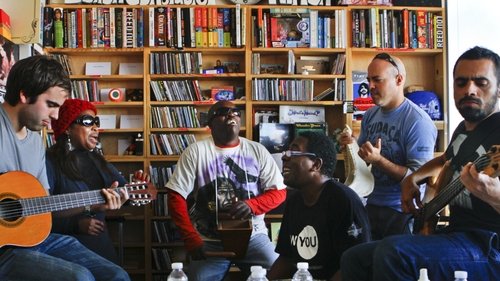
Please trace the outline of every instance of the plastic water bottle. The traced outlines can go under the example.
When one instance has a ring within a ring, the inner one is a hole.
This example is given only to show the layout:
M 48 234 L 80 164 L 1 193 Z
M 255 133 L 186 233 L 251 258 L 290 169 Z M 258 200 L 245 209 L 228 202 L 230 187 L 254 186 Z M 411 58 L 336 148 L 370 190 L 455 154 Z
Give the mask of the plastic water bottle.
M 257 268 L 251 273 L 250 280 L 253 281 L 268 281 L 268 279 L 266 277 L 267 270 L 263 268 Z
M 187 276 L 183 271 L 183 264 L 180 262 L 176 262 L 171 264 L 172 268 L 172 272 L 168 275 L 167 281 L 186 281 L 188 280 Z
M 294 275 L 293 276 L 292 281 L 313 281 L 313 278 L 311 274 L 308 270 L 309 265 L 308 264 L 307 262 L 298 262 L 297 265 L 297 269 L 298 269 Z
M 425 268 L 421 268 L 420 270 L 419 279 L 416 281 L 430 281 L 428 277 L 427 269 Z
M 250 274 L 248 278 L 247 277 L 247 281 L 252 281 L 252 274 L 253 272 L 258 270 L 263 269 L 262 266 L 258 265 L 254 265 L 250 267 Z
M 468 275 L 466 271 L 455 271 L 454 273 L 455 281 L 467 281 L 467 279 Z

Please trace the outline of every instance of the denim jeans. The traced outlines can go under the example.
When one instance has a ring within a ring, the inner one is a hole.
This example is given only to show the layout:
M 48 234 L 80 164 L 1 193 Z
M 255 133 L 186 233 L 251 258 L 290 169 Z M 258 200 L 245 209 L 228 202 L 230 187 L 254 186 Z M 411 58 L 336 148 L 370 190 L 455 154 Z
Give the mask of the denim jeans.
M 370 280 L 379 281 L 400 280 L 418 280 L 419 268 L 428 268 L 429 280 L 454 280 L 454 271 L 461 270 L 468 272 L 468 280 L 500 280 L 500 259 L 499 242 L 496 233 L 481 231 L 474 231 L 470 232 L 455 232 L 425 236 L 419 235 L 401 235 L 391 236 L 379 241 L 358 245 L 345 251 L 341 260 L 342 279 L 347 281 Z
M 50 234 L 46 240 L 37 246 L 27 248 L 11 247 L 2 248 L 0 252 L 0 280 L 5 281 L 24 280 L 51 281 L 55 280 L 62 281 L 90 281 L 96 280 L 109 281 L 114 280 L 118 281 L 125 280 L 130 280 L 128 274 L 120 267 L 89 250 L 81 244 L 74 237 L 57 234 Z
M 212 281 L 223 280 L 231 265 L 233 263 L 241 269 L 245 277 L 250 274 L 249 268 L 253 265 L 261 265 L 265 268 L 269 269 L 279 255 L 274 251 L 275 247 L 266 234 L 256 234 L 251 237 L 248 246 L 247 252 L 244 258 L 240 260 L 231 260 L 223 258 L 208 258 L 205 260 L 191 260 L 189 265 L 188 276 L 188 280 L 199 281 L 205 280 L 208 281 Z M 222 251 L 222 244 L 214 242 L 205 242 L 204 247 L 204 251 Z

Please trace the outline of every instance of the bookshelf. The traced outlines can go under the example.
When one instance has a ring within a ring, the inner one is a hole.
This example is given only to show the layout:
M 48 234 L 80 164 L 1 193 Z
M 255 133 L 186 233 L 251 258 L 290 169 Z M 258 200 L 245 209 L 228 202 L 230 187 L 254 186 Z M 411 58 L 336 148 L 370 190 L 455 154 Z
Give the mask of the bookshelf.
M 172 25 L 172 36 L 163 43 L 158 43 L 157 23 L 159 6 L 107 5 L 76 5 L 52 4 L 45 7 L 87 12 L 97 8 L 133 9 L 138 21 L 142 18 L 142 23 L 136 25 L 135 43 L 130 43 L 130 47 L 119 48 L 108 46 L 64 48 L 45 47 L 46 53 L 66 56 L 72 71 L 71 76 L 72 81 L 97 81 L 97 89 L 125 88 L 142 90 L 142 98 L 115 102 L 101 100 L 98 94 L 94 100 L 100 114 L 116 116 L 116 128 L 101 129 L 100 133 L 105 155 L 123 174 L 127 175 L 138 169 L 154 172 L 153 176 L 159 192 L 158 200 L 145 207 L 121 210 L 109 217 L 121 216 L 124 236 L 123 245 L 124 266 L 134 280 L 161 280 L 168 272 L 168 268 L 158 264 L 167 251 L 172 261 L 184 261 L 185 255 L 180 241 L 174 236 L 159 236 L 159 232 L 172 226 L 164 203 L 166 192 L 163 186 L 178 158 L 178 151 L 165 149 L 165 142 L 183 136 L 186 143 L 208 137 L 210 132 L 203 122 L 203 117 L 213 103 L 211 97 L 212 89 L 233 86 L 234 103 L 243 110 L 241 136 L 255 140 L 254 114 L 258 111 L 278 110 L 281 105 L 319 106 L 325 108 L 325 117 L 329 134 L 348 123 L 357 135 L 361 123 L 343 110 L 344 100 L 352 100 L 352 72 L 357 70 L 366 71 L 368 64 L 377 53 L 383 51 L 401 58 L 407 69 L 407 85 L 420 85 L 438 95 L 444 112 L 447 112 L 446 38 L 443 48 L 397 48 L 354 45 L 357 30 L 353 25 L 361 10 L 401 14 L 403 10 L 416 11 L 424 10 L 445 20 L 445 7 L 301 6 L 244 5 L 190 6 L 169 6 L 172 16 L 193 20 L 197 12 L 221 12 L 223 17 L 228 9 L 230 22 L 236 21 L 236 14 L 244 24 L 240 24 L 241 30 L 232 25 L 229 35 L 222 33 L 222 45 L 212 46 L 197 45 L 197 39 L 203 37 L 192 30 L 195 26 L 185 29 L 190 35 L 183 38 L 176 35 L 177 26 Z M 331 31 L 320 40 L 318 31 L 312 31 L 317 36 L 314 48 L 272 47 L 272 42 L 263 39 L 264 15 L 274 9 L 285 9 L 287 13 L 297 11 L 308 17 L 329 18 Z M 262 94 L 275 94 L 268 81 L 289 81 L 312 81 L 313 87 L 307 93 L 307 100 L 299 95 L 292 98 L 271 98 Z M 328 58 L 330 65 L 321 73 L 288 70 L 291 60 L 311 59 L 317 57 Z M 122 147 L 117 144 L 138 134 L 143 136 L 142 155 L 122 155 Z M 85 75 L 86 62 L 111 62 L 111 75 Z M 444 113 L 444 120 L 435 121 L 438 131 L 437 153 L 443 152 L 447 144 L 447 117 Z M 142 127 L 121 129 L 120 120 L 122 115 L 143 115 Z M 120 63 L 142 63 L 142 71 L 138 74 L 119 74 Z M 317 100 L 313 98 L 330 87 L 334 88 L 335 100 Z M 119 240 L 119 223 L 112 218 L 109 222 L 110 232 L 115 241 Z M 343 58 L 343 65 L 332 71 L 332 66 L 338 58 Z M 226 70 L 223 74 L 216 71 L 220 61 Z M 343 167 L 340 161 L 337 173 L 342 179 Z M 266 81 L 262 89 L 257 90 L 257 81 Z M 274 222 L 280 219 L 279 215 L 272 215 L 269 219 Z

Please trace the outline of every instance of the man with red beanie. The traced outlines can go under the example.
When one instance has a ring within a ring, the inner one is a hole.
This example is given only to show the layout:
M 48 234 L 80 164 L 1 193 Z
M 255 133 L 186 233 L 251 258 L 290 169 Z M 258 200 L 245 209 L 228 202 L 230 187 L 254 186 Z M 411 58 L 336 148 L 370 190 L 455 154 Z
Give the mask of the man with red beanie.
M 58 118 L 60 107 L 67 98 L 71 90 L 71 82 L 68 75 L 59 62 L 47 56 L 33 56 L 19 61 L 13 66 L 9 74 L 6 87 L 5 103 L 0 105 L 0 173 L 7 173 L 0 176 L 0 183 L 4 183 L 4 177 L 9 175 L 9 171 L 22 171 L 32 175 L 39 181 L 39 185 L 18 184 L 14 185 L 6 181 L 3 193 L 16 194 L 17 190 L 12 186 L 21 186 L 25 195 L 26 189 L 30 189 L 37 195 L 37 188 L 49 190 L 49 184 L 46 171 L 45 160 L 45 151 L 39 131 L 48 125 L 51 121 Z M 104 281 L 115 280 L 130 280 L 129 276 L 122 268 L 103 258 L 86 248 L 73 237 L 54 233 L 49 234 L 37 244 L 32 240 L 28 243 L 5 241 L 9 238 L 15 238 L 22 237 L 27 239 L 40 229 L 44 222 L 40 217 L 39 225 L 30 229 L 30 233 L 21 233 L 14 235 L 10 226 L 8 235 L 5 228 L 0 230 L 3 244 L 0 244 L 0 280 L 76 281 L 100 280 Z M 115 191 L 105 191 L 107 209 L 117 209 L 121 204 L 121 199 Z M 21 216 L 18 227 L 27 221 Z
M 232 262 L 248 275 L 250 265 L 260 265 L 269 269 L 278 256 L 274 251 L 274 246 L 268 236 L 268 231 L 264 222 L 265 213 L 276 207 L 285 200 L 286 192 L 281 172 L 271 155 L 261 144 L 239 137 L 241 118 L 240 110 L 230 101 L 220 101 L 211 107 L 208 113 L 208 124 L 211 130 L 211 137 L 192 144 L 182 154 L 171 178 L 166 185 L 168 189 L 168 203 L 170 214 L 180 231 L 191 258 L 188 274 L 189 280 L 205 280 L 210 281 L 223 280 Z M 252 231 L 245 257 L 234 260 L 217 257 L 207 257 L 206 252 L 224 251 L 217 230 L 217 217 L 221 212 L 225 212 L 234 219 L 241 220 L 251 219 Z M 188 196 L 195 202 L 189 206 L 187 202 Z

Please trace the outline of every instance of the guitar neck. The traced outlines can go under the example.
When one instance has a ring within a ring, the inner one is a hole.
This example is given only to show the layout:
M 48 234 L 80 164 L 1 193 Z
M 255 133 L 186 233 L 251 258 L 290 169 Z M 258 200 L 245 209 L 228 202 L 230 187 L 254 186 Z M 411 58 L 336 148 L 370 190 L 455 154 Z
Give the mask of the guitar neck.
M 81 192 L 48 196 L 23 199 L 20 199 L 19 202 L 22 206 L 22 216 L 28 216 L 37 214 L 63 210 L 85 206 L 105 203 L 105 200 L 100 190 L 95 190 L 93 191 Z
M 434 216 L 439 212 L 454 198 L 465 188 L 461 181 L 459 177 L 457 177 L 450 183 L 433 199 L 424 206 L 423 212 L 423 216 L 424 220 L 428 220 L 430 218 Z M 488 155 L 482 155 L 473 162 L 475 164 L 477 171 L 482 171 L 490 162 Z

